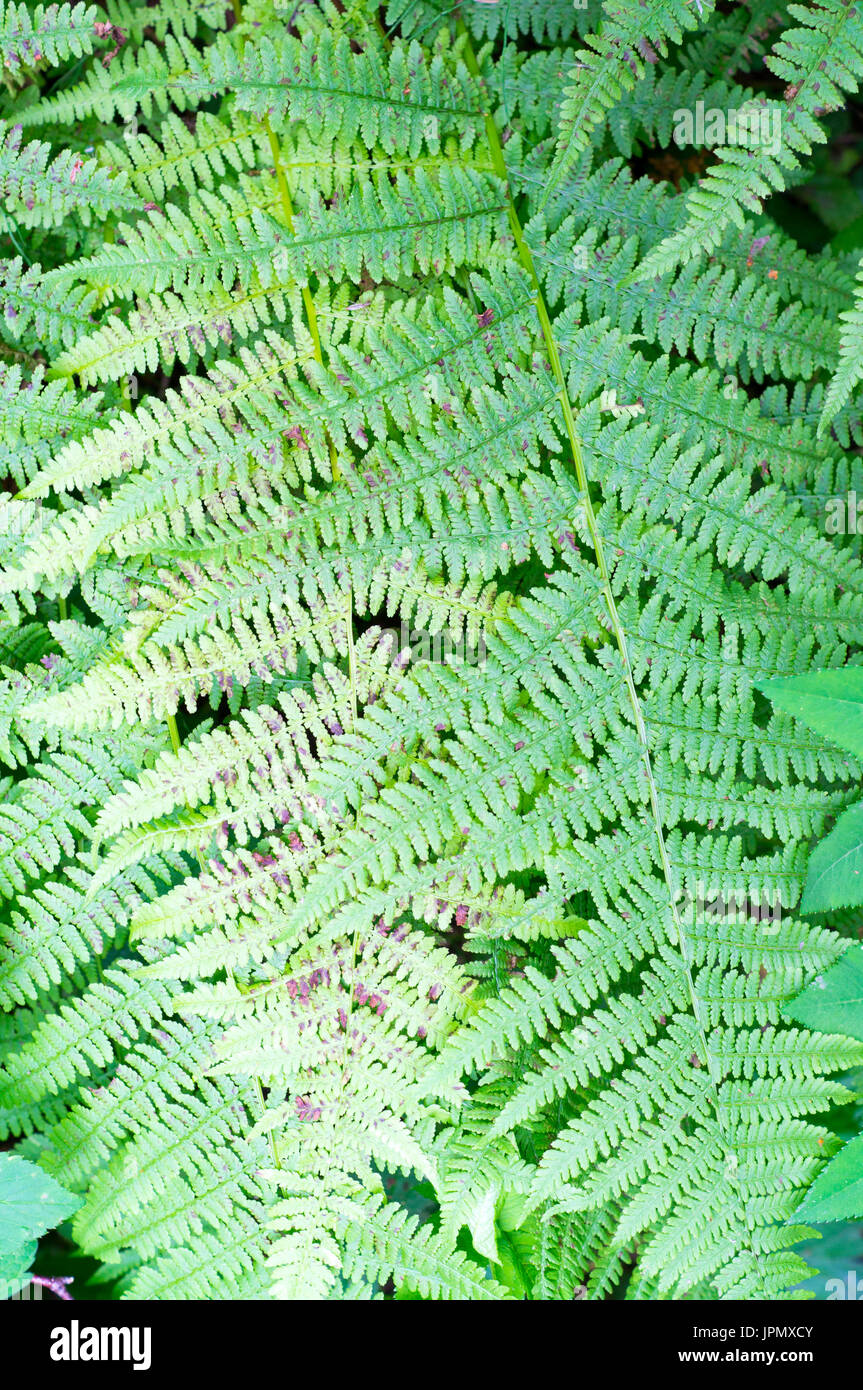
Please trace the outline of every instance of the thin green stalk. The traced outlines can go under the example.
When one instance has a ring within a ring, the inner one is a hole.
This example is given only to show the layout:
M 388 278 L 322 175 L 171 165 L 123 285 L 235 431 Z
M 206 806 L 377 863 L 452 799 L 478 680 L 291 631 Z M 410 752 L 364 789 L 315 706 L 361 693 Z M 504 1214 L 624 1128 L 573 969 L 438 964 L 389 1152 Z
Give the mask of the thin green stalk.
M 181 747 L 181 740 L 175 715 L 170 714 L 165 718 L 173 753 L 177 756 Z M 261 1083 L 259 1078 L 253 1077 L 252 1082 L 259 1111 L 259 1118 L 265 1113 L 266 1107 Z M 275 1167 L 280 1168 L 280 1164 L 274 1138 L 272 1132 L 268 1130 L 268 1138 L 271 1155 Z M 196 855 L 201 873 L 207 871 L 201 852 L 197 850 Z M 228 965 L 225 970 L 230 982 L 236 986 L 236 982 L 232 967 Z
M 263 123 L 271 151 L 284 219 L 291 234 L 295 234 L 295 220 L 293 204 L 282 161 L 279 142 L 268 116 L 264 116 Z M 354 725 L 357 719 L 355 654 L 353 626 L 353 592 L 351 586 L 347 592 L 348 615 L 346 625 L 352 714 Z M 310 287 L 306 284 L 301 291 L 307 323 L 312 341 L 315 360 L 323 367 L 324 360 L 316 307 Z M 340 474 L 335 447 L 332 439 L 328 439 L 329 458 L 333 482 L 339 482 Z M 235 0 L 235 9 L 239 18 L 238 0 Z
M 173 752 L 176 754 L 180 752 L 181 742 L 175 715 L 168 715 L 166 721 Z
M 575 412 L 571 403 L 558 347 L 537 271 L 510 192 L 508 198 L 508 217 L 520 262 L 536 291 L 536 308 L 547 352 L 556 384 L 574 469 L 612 631 L 623 666 L 624 678 L 641 752 L 661 867 L 668 893 L 672 917 L 682 957 L 690 1001 L 714 1096 L 717 1132 L 727 1156 L 733 1156 L 733 1148 L 723 1128 L 714 1060 L 710 1050 L 699 998 L 695 987 L 689 944 L 678 908 L 678 897 L 664 833 L 664 817 L 653 769 L 646 724 L 633 676 L 626 635 L 613 592 L 604 546 L 590 494 L 589 483 L 577 431 Z M 491 113 L 485 112 L 485 124 L 494 170 L 509 188 L 509 176 L 497 128 Z M 466 28 L 460 19 L 458 28 L 465 40 L 464 56 L 467 67 L 474 77 L 480 78 L 480 69 Z M 751 1230 L 744 1206 L 740 1198 L 744 1229 Z M 729 1181 L 738 1193 L 733 1177 L 729 1172 Z M 752 1251 L 757 1264 L 757 1253 Z
M 294 213 L 289 190 L 281 159 L 281 153 L 278 140 L 267 117 L 264 117 L 264 125 L 273 158 L 276 178 L 286 224 L 291 232 L 295 232 Z M 308 285 L 301 290 L 315 358 L 323 366 L 323 355 L 315 305 Z M 355 675 L 353 666 L 352 591 L 348 591 L 349 611 L 347 623 L 349 662 L 352 697 L 355 690 Z M 180 742 L 175 716 L 168 716 L 167 722 L 173 750 L 179 752 Z M 260 1115 L 264 1115 L 266 1108 L 262 1085 L 259 1078 L 254 1077 L 253 1082 Z M 274 1167 L 280 1170 L 281 1166 L 272 1130 L 267 1130 L 267 1136 Z M 333 442 L 329 441 L 330 460 L 333 480 L 338 481 L 338 468 Z M 232 0 L 236 23 L 242 22 L 242 11 L 241 0 Z M 229 978 L 234 982 L 233 971 L 228 967 Z M 199 862 L 203 871 L 203 862 L 199 853 Z

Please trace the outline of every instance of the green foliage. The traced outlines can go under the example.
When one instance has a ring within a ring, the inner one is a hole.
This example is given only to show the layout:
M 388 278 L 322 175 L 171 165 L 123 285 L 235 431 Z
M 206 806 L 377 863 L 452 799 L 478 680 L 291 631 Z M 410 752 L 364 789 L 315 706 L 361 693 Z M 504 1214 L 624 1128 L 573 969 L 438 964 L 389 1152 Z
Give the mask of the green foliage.
M 832 742 L 840 745 L 859 757 L 863 756 L 863 671 L 858 667 L 839 671 L 825 671 L 788 679 L 759 681 L 759 687 L 777 705 L 808 725 Z
M 818 429 L 822 434 L 835 417 L 863 376 L 863 261 L 861 261 L 854 292 L 854 306 L 842 312 L 841 360 L 824 404 L 824 413 Z
M 0 6 L 0 50 L 4 67 L 14 72 L 31 67 L 42 61 L 57 65 L 71 56 L 78 57 L 90 54 L 94 46 L 94 28 L 99 12 L 96 6 L 82 3 L 38 5 L 34 8 L 13 1 Z
M 840 747 L 848 750 L 858 758 L 863 754 L 863 671 L 854 667 L 842 670 L 819 672 L 789 679 L 760 681 L 758 686 L 778 705 Z M 863 904 L 863 805 L 856 805 L 843 812 L 830 833 L 813 851 L 802 903 L 804 910 L 818 912 Z
M 112 0 L 103 8 L 6 6 L 0 24 L 7 70 L 0 102 L 0 433 L 6 490 L 0 503 L 0 1132 L 22 1174 L 75 1194 L 50 1217 L 122 1298 L 766 1299 L 796 1297 L 811 1271 L 796 1248 L 817 1222 L 855 1212 L 855 1140 L 840 1152 L 831 1109 L 849 1104 L 862 1054 L 854 854 L 859 855 L 863 606 L 859 540 L 824 528 L 823 501 L 863 486 L 854 296 L 861 247 L 798 242 L 791 201 L 766 197 L 819 174 L 813 151 L 862 70 L 857 6 L 695 3 L 414 3 L 236 7 Z M 699 105 L 782 114 L 776 150 L 683 136 L 679 116 Z
M 843 104 L 847 93 L 856 93 L 863 70 L 863 16 L 858 6 L 843 0 L 818 0 L 817 4 L 787 6 L 792 21 L 765 60 L 767 68 L 787 83 L 781 100 L 765 98 L 752 102 L 750 135 L 739 144 L 725 145 L 716 166 L 686 195 L 686 223 L 641 265 L 641 275 L 655 274 L 716 246 L 729 221 L 741 226 L 745 215 L 760 211 L 764 200 L 773 190 L 785 188 L 793 173 L 826 135 L 817 118 L 829 110 Z
M 838 1022 L 843 1031 L 857 1037 L 863 1037 L 863 953 L 859 947 L 851 947 L 824 976 L 817 976 L 802 994 L 786 1008 L 786 1013 L 808 1025 L 829 1032 Z M 806 1197 L 801 1210 L 806 1219 L 818 1222 L 843 1221 L 863 1217 L 863 1194 L 860 1187 L 861 1137 L 857 1136 L 849 1141 L 821 1173 Z
M 24 1283 L 37 1248 L 37 1238 L 67 1219 L 81 1201 L 31 1162 L 12 1154 L 0 1154 L 0 1284 L 7 1299 Z
M 820 1031 L 835 1031 L 837 1023 L 842 1025 L 842 1031 L 859 1038 L 863 1033 L 863 951 L 853 948 L 846 951 L 824 977 L 819 976 L 791 1003 L 784 1008 L 786 1013 L 801 1022 Z
M 804 1203 L 800 1213 L 803 1218 L 810 1221 L 825 1222 L 847 1220 L 863 1216 L 863 1174 L 860 1169 L 863 1156 L 863 1136 L 859 1136 L 845 1145 L 815 1182 Z

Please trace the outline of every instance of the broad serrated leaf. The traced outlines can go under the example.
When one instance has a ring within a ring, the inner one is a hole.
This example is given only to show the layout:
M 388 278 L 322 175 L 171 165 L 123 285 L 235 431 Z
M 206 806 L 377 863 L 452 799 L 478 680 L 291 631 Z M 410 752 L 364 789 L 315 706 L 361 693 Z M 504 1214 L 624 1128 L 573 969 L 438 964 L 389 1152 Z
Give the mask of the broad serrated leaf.
M 848 667 L 836 670 L 829 669 L 787 679 L 758 680 L 754 683 L 778 707 L 785 710 L 835 743 L 858 756 L 863 757 L 863 667 Z
M 848 1142 L 843 1148 L 829 1163 L 810 1189 L 803 1203 L 795 1214 L 796 1218 L 818 1223 L 858 1219 L 863 1216 L 863 1134 Z
M 801 908 L 805 912 L 822 912 L 860 905 L 863 901 L 863 803 L 844 811 L 831 833 L 815 847 L 811 857 Z
M 855 944 L 828 970 L 814 979 L 801 994 L 785 1007 L 784 1013 L 811 1028 L 827 1033 L 841 1033 L 863 1039 L 863 946 Z
M 34 1163 L 13 1154 L 0 1154 L 0 1284 L 8 1286 L 20 1284 L 35 1255 L 37 1239 L 69 1218 L 81 1206 L 81 1198 L 69 1192 Z

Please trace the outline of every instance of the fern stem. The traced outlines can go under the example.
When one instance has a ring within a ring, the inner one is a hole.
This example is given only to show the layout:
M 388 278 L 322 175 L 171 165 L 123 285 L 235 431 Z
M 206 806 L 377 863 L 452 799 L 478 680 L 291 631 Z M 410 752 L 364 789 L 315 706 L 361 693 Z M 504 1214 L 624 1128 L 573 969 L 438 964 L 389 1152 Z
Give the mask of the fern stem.
M 181 744 L 176 718 L 174 715 L 168 715 L 166 721 L 173 752 L 175 755 L 179 752 Z
M 653 770 L 646 724 L 633 677 L 626 636 L 613 593 L 605 552 L 589 490 L 589 483 L 577 431 L 575 412 L 571 403 L 558 347 L 531 251 L 525 239 L 509 186 L 509 176 L 499 135 L 492 114 L 485 112 L 485 125 L 495 172 L 506 183 L 508 194 L 508 217 L 520 262 L 536 292 L 536 308 L 547 352 L 557 386 L 579 491 L 613 634 L 622 663 L 625 681 L 645 773 L 661 868 L 668 892 L 672 917 L 681 953 L 691 1005 L 713 1093 L 718 1137 L 728 1159 L 734 1159 L 733 1147 L 723 1127 L 714 1059 L 711 1054 L 694 980 L 688 942 L 678 907 L 678 895 L 664 834 L 664 818 Z M 464 54 L 466 65 L 473 76 L 480 80 L 481 73 L 468 31 L 460 18 L 457 26 L 464 37 Z M 733 1177 L 731 1163 L 726 1163 L 726 1171 L 729 1182 L 737 1193 L 744 1229 L 751 1232 L 752 1227 Z M 757 1268 L 759 1264 L 757 1252 L 752 1250 Z
M 348 673 L 350 685 L 350 700 L 351 706 L 352 728 L 356 728 L 358 716 L 357 679 L 355 644 L 353 626 L 353 602 L 352 589 L 348 589 L 347 598 L 347 609 L 346 626 L 348 661 Z
M 177 756 L 181 747 L 181 740 L 175 715 L 169 714 L 166 718 L 166 723 L 171 743 L 173 753 Z M 266 1108 L 262 1085 L 258 1076 L 253 1076 L 252 1081 L 259 1112 L 259 1119 L 265 1112 Z M 275 1168 L 280 1167 L 275 1141 L 272 1132 L 268 1130 L 268 1137 L 271 1154 Z M 205 873 L 205 865 L 201 852 L 197 850 L 196 855 L 201 873 Z M 232 966 L 226 965 L 226 973 L 231 983 L 236 984 Z
M 268 116 L 264 116 L 262 123 L 269 142 L 282 209 L 286 224 L 293 236 L 295 232 L 294 209 L 281 157 L 281 151 L 277 136 L 273 130 Z M 323 366 L 323 356 L 316 308 L 309 285 L 305 285 L 300 289 L 316 360 Z M 338 473 L 334 447 L 330 441 L 330 454 L 334 472 L 334 481 L 337 481 Z
M 282 161 L 279 142 L 267 115 L 262 121 L 270 147 L 285 223 L 293 236 L 295 232 L 294 209 Z M 357 720 L 356 680 L 353 623 L 353 593 L 352 586 L 347 589 L 348 613 L 346 623 L 347 646 L 352 715 L 354 726 Z M 302 286 L 302 298 L 308 326 L 313 345 L 314 356 L 319 365 L 324 366 L 323 353 L 316 308 L 309 285 Z M 330 437 L 328 444 L 331 473 L 334 484 L 339 481 L 340 475 L 334 443 Z
M 264 116 L 263 124 L 271 151 L 284 219 L 291 233 L 295 234 L 294 210 L 281 156 L 280 146 L 268 116 Z M 323 367 L 323 355 L 316 309 L 310 287 L 302 286 L 301 293 L 315 359 Z M 355 659 L 353 629 L 353 594 L 351 586 L 347 594 L 348 613 L 346 626 L 353 723 L 357 718 Z M 256 1075 L 253 1079 L 260 1116 L 265 1113 L 266 1108 L 261 1081 Z M 336 483 L 340 477 L 333 441 L 328 440 L 332 479 Z M 281 1166 L 272 1130 L 268 1128 L 267 1135 L 274 1167 L 279 1170 Z M 169 716 L 168 725 L 175 751 L 180 747 L 174 716 Z M 236 23 L 242 23 L 242 0 L 232 0 Z M 354 962 L 356 961 L 357 941 L 355 936 L 354 947 Z M 233 972 L 229 969 L 228 973 L 233 982 Z

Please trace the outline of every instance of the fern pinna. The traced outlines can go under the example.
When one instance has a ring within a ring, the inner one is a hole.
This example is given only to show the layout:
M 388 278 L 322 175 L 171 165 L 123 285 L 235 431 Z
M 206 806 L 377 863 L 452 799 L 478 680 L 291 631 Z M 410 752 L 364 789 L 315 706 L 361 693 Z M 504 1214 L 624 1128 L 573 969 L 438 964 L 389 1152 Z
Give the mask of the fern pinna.
M 107 1 L 0 11 L 2 225 L 0 395 L 6 482 L 0 509 L 0 748 L 6 770 L 0 828 L 0 1123 L 17 1151 L 76 1195 L 69 1237 L 128 1298 L 690 1298 L 791 1296 L 810 1271 L 794 1247 L 811 1232 L 793 1214 L 837 1142 L 824 1116 L 853 1097 L 841 1078 L 863 1061 L 859 1040 L 798 1025 L 784 1006 L 849 949 L 853 924 L 799 915 L 809 846 L 855 796 L 863 767 L 761 694 L 757 682 L 860 661 L 863 589 L 856 539 L 826 535 L 813 500 L 856 486 L 863 400 L 853 356 L 855 255 L 803 251 L 771 218 L 767 195 L 801 176 L 830 108 L 855 90 L 863 65 L 860 7 L 833 0 L 813 4 L 535 0 L 300 5 Z M 701 180 L 645 177 L 642 151 L 671 147 L 675 113 L 703 102 L 781 116 L 778 147 L 722 145 Z

